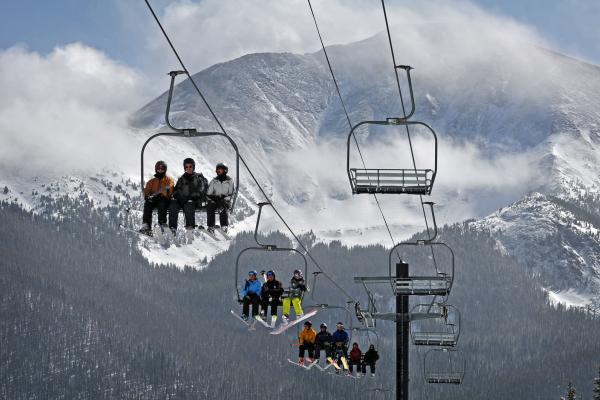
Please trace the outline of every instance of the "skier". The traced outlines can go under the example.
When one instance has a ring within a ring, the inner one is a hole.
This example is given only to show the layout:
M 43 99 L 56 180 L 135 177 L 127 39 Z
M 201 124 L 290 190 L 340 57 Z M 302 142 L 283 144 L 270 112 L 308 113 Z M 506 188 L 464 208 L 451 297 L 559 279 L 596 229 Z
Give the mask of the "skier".
M 258 313 L 261 291 L 262 288 L 260 283 L 257 278 L 257 271 L 252 269 L 249 273 L 249 279 L 245 280 L 244 286 L 241 291 L 242 300 L 241 301 L 243 304 L 242 319 L 246 321 L 248 320 L 249 310 L 251 304 L 252 306 L 252 318 L 259 314 Z
M 182 208 L 184 212 L 186 229 L 193 229 L 195 226 L 195 210 L 201 208 L 205 202 L 208 183 L 207 179 L 200 173 L 195 173 L 195 161 L 191 158 L 187 158 L 183 160 L 184 174 L 178 179 L 174 189 L 169 210 L 169 227 L 174 234 L 177 228 L 178 213 Z
M 227 175 L 228 171 L 227 165 L 223 163 L 218 163 L 216 166 L 216 170 L 217 176 L 210 182 L 207 193 L 208 200 L 207 209 L 207 221 L 208 231 L 212 233 L 214 232 L 215 220 L 215 212 L 219 209 L 220 223 L 221 229 L 226 232 L 229 224 L 228 221 L 228 212 L 231 205 L 231 198 L 235 191 L 235 185 L 233 179 Z
M 336 352 L 336 360 L 338 364 L 342 356 L 346 358 L 348 357 L 347 351 L 347 347 L 349 339 L 349 335 L 345 330 L 344 324 L 341 322 L 336 323 L 336 331 L 332 335 L 332 339 L 335 346 Z
M 283 300 L 283 322 L 285 323 L 289 322 L 290 305 L 293 305 L 296 316 L 297 319 L 303 315 L 302 302 L 303 295 L 307 288 L 301 270 L 297 269 L 293 271 L 293 276 L 290 281 L 290 286 L 287 291 L 286 296 Z
M 326 358 L 332 357 L 331 351 L 331 347 L 333 339 L 331 334 L 327 330 L 327 326 L 324 322 L 320 326 L 320 331 L 316 334 L 315 351 L 315 359 L 318 361 L 320 357 L 321 350 L 325 350 Z
M 376 376 L 375 375 L 375 365 L 379 357 L 378 353 L 375 349 L 375 345 L 371 344 L 368 351 L 364 354 L 364 358 L 363 373 L 366 374 L 366 366 L 369 365 L 371 374 L 372 377 Z
M 304 328 L 299 335 L 299 364 L 304 366 L 304 357 L 305 351 L 308 351 L 308 357 L 307 361 L 309 365 L 313 363 L 314 349 L 316 337 L 316 331 L 312 327 L 312 323 L 309 321 L 304 322 L 304 323 Z
M 362 358 L 362 352 L 359 347 L 358 343 L 354 342 L 352 345 L 352 349 L 349 354 L 349 374 L 351 375 L 353 372 L 353 366 L 356 365 L 357 367 L 357 375 L 360 376 L 361 372 L 366 375 L 366 369 L 363 363 Z
M 271 306 L 271 316 L 277 318 L 277 309 L 280 302 L 281 295 L 283 294 L 284 290 L 281 283 L 277 280 L 274 272 L 269 270 L 266 274 L 266 282 L 262 285 L 261 300 L 261 316 L 264 320 L 266 317 L 269 305 Z
M 144 196 L 143 223 L 139 232 L 148 235 L 152 235 L 152 213 L 154 209 L 158 209 L 158 222 L 161 226 L 167 224 L 167 210 L 170 198 L 173 192 L 174 184 L 174 180 L 170 176 L 166 175 L 167 165 L 164 161 L 157 161 L 155 165 L 155 172 L 154 177 L 147 182 L 143 192 Z

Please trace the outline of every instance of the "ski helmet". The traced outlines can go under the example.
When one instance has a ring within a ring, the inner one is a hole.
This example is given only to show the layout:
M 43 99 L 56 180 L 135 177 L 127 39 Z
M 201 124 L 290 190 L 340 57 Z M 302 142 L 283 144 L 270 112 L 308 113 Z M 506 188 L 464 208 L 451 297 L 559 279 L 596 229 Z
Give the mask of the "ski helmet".
M 298 269 L 295 269 L 293 273 L 295 275 L 303 276 L 302 275 L 302 271 Z
M 158 172 L 158 167 L 160 166 L 164 167 L 165 173 L 167 170 L 167 166 L 166 162 L 160 160 L 155 163 L 155 172 Z
M 195 171 L 195 161 L 191 158 L 188 157 L 183 160 L 183 166 L 187 165 L 192 164 Z
M 229 173 L 228 172 L 228 167 L 225 163 L 221 162 L 217 164 L 215 169 L 223 169 L 225 174 Z
M 325 323 L 321 323 L 320 328 L 322 329 L 323 328 L 327 329 L 327 324 Z
M 275 277 L 275 273 L 271 270 L 270 270 L 269 271 L 268 270 L 266 274 L 267 278 L 268 276 L 272 276 Z
M 257 276 L 257 274 L 258 274 L 256 270 L 250 270 L 248 274 L 251 275 Z
M 312 326 L 312 322 L 309 320 L 305 322 L 304 325 L 305 326 L 311 327 Z

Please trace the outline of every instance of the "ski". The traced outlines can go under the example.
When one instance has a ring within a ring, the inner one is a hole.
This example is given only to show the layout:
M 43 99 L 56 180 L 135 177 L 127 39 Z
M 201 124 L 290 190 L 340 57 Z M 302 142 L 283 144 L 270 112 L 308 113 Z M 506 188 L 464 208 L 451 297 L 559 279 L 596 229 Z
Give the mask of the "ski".
M 270 324 L 265 321 L 260 315 L 257 315 L 254 317 L 256 321 L 257 321 L 261 324 L 267 328 L 271 329 L 272 328 Z
M 287 359 L 289 363 L 294 365 L 306 369 L 304 370 L 309 370 L 314 367 L 317 367 L 317 369 L 323 369 L 315 362 L 305 364 L 301 364 L 293 361 L 289 359 Z
M 219 232 L 225 239 L 226 240 L 231 240 L 231 236 L 220 227 L 219 226 L 215 226 L 215 232 Z
M 247 326 L 249 331 L 253 331 L 256 330 L 255 326 L 255 319 L 247 321 L 245 320 L 233 310 L 230 310 L 231 314 L 244 324 Z
M 126 227 L 125 225 L 121 224 L 119 224 L 119 227 L 124 230 L 127 231 L 131 232 L 143 237 L 150 238 L 154 238 L 153 234 L 151 231 L 148 233 L 144 233 L 134 229 Z
M 277 321 L 277 317 L 278 319 L 277 315 L 273 315 L 271 318 L 271 322 L 270 326 L 272 329 L 275 328 L 276 323 Z
M 345 370 L 349 370 L 349 366 L 347 361 L 345 357 L 342 356 L 341 358 L 342 364 Z
M 327 357 L 327 362 L 337 370 L 339 370 L 341 369 L 339 365 L 334 361 L 332 357 Z
M 214 234 L 216 233 L 212 232 L 212 233 L 208 231 L 209 230 L 203 227 L 199 227 L 198 230 L 202 233 L 208 236 L 214 240 L 216 241 L 220 241 L 221 239 Z
M 309 318 L 317 314 L 318 310 L 314 309 L 309 311 L 300 317 L 290 322 L 281 324 L 275 329 L 271 332 L 270 333 L 274 335 L 280 334 L 284 332 L 288 329 Z

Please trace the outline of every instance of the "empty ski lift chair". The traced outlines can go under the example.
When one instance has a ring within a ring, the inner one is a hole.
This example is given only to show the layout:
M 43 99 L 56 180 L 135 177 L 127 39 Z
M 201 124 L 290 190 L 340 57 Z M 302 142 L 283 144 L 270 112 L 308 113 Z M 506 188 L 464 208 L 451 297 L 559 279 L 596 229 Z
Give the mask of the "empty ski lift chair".
M 258 209 L 257 219 L 254 232 L 254 239 L 257 245 L 255 246 L 245 248 L 241 250 L 236 259 L 234 277 L 234 282 L 238 300 L 241 300 L 240 289 L 239 285 L 241 281 L 239 273 L 240 261 L 244 254 L 250 252 L 274 252 L 293 253 L 298 255 L 302 258 L 303 268 L 303 273 L 306 278 L 307 274 L 308 268 L 308 263 L 305 255 L 297 249 L 284 247 L 279 247 L 274 244 L 269 244 L 261 243 L 258 238 L 258 232 L 263 206 L 272 206 L 271 203 L 263 202 L 258 204 L 259 210 Z M 283 282 L 283 279 L 279 276 L 279 280 Z M 278 275 L 282 271 L 277 271 Z
M 430 126 L 423 122 L 407 120 L 414 114 L 415 106 L 410 75 L 411 66 L 397 66 L 406 71 L 409 85 L 412 108 L 410 112 L 406 117 L 396 118 L 388 118 L 384 120 L 363 121 L 353 126 L 348 135 L 347 142 L 347 172 L 353 194 L 359 194 L 368 193 L 430 195 L 432 190 L 437 170 L 437 160 L 438 146 L 436 133 Z M 351 166 L 351 140 L 358 128 L 376 126 L 396 127 L 401 126 L 422 126 L 432 135 L 434 142 L 434 155 L 429 168 L 422 168 L 418 169 L 410 165 L 411 161 L 407 161 L 406 167 L 397 169 L 385 168 L 359 168 Z
M 413 344 L 419 346 L 456 347 L 460 336 L 460 313 L 458 309 L 452 305 L 438 304 L 420 304 L 415 306 L 411 312 L 411 336 Z
M 239 151 L 237 145 L 229 136 L 222 132 L 206 132 L 198 131 L 194 128 L 177 128 L 172 125 L 169 116 L 176 75 L 185 74 L 185 71 L 172 71 L 168 73 L 171 77 L 170 86 L 167 101 L 165 116 L 166 125 L 173 131 L 169 132 L 159 132 L 149 137 L 142 146 L 141 155 L 141 185 L 142 197 L 145 184 L 144 175 L 144 156 L 147 145 L 155 138 L 163 136 L 194 138 L 199 137 L 222 136 L 228 140 L 235 153 L 236 164 L 235 165 L 235 191 L 232 197 L 230 212 L 234 209 L 239 189 L 239 164 L 240 160 Z
M 423 367 L 424 378 L 426 383 L 431 384 L 462 384 L 464 379 L 466 367 L 466 362 L 455 349 L 450 349 L 444 348 L 442 349 L 432 349 L 425 353 Z

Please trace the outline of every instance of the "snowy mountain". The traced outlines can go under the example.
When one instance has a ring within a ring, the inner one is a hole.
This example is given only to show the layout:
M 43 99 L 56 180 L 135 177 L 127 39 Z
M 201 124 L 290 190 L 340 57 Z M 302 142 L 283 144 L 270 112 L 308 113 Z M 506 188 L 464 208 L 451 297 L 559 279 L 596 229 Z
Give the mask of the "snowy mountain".
M 394 41 L 402 63 L 411 63 L 417 109 L 414 119 L 430 123 L 439 136 L 439 170 L 431 200 L 437 202 L 436 215 L 440 224 L 482 217 L 474 226 L 492 230 L 507 251 L 544 276 L 551 291 L 588 299 L 600 294 L 598 283 L 598 242 L 594 236 L 597 224 L 583 229 L 583 224 L 550 198 L 569 202 L 581 191 L 593 191 L 600 186 L 599 148 L 600 68 L 526 43 L 474 43 L 479 49 L 466 55 L 455 42 L 451 47 L 439 27 L 423 26 L 419 46 L 399 35 Z M 390 243 L 371 196 L 351 196 L 345 169 L 347 124 L 321 52 L 310 54 L 252 54 L 211 67 L 193 76 L 269 196 L 297 231 L 313 231 L 321 241 L 338 240 L 345 244 Z M 329 52 L 352 123 L 399 115 L 400 107 L 385 37 L 379 35 L 360 42 L 329 47 Z M 116 172 L 113 167 L 93 176 L 83 176 L 73 171 L 60 178 L 1 178 L 0 199 L 12 199 L 35 208 L 37 195 L 88 196 L 96 205 L 121 204 L 123 210 L 133 205 L 130 222 L 139 217 L 139 171 L 132 169 Z M 181 173 L 180 161 L 187 156 L 196 158 L 198 169 L 211 177 L 215 162 L 224 161 L 233 166 L 236 160 L 228 144 L 221 139 L 192 140 L 181 138 L 155 140 L 148 148 L 145 168 L 148 177 L 155 159 L 166 159 L 174 176 Z M 364 131 L 357 132 L 367 167 L 412 167 L 404 131 Z M 218 128 L 188 81 L 176 85 L 171 117 L 174 125 L 214 131 Z M 397 241 L 425 228 L 415 197 L 381 196 L 381 202 Z M 179 265 L 202 265 L 227 247 L 225 242 L 218 245 L 203 241 L 166 251 L 153 243 L 144 243 L 144 254 L 155 263 L 169 261 Z M 131 116 L 131 132 L 140 146 L 149 135 L 163 129 L 166 92 Z M 243 169 L 234 233 L 253 228 L 255 203 L 264 200 Z M 413 130 L 417 165 L 428 166 L 432 163 L 432 140 Z M 284 228 L 268 214 L 263 222 L 266 230 Z M 408 97 L 405 78 L 401 77 L 406 102 Z M 357 162 L 356 150 L 352 147 L 352 163 Z M 138 158 L 138 148 L 130 150 L 134 159 Z M 168 86 L 168 79 L 155 84 Z

